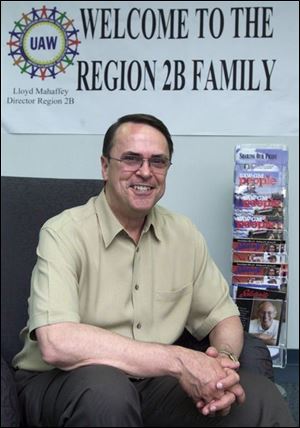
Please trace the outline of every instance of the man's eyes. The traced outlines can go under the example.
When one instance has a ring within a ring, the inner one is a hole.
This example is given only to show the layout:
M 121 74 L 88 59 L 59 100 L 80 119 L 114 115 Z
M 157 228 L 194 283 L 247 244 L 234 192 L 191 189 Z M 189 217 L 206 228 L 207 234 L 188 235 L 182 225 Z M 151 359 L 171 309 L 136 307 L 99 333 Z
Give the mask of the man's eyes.
M 150 158 L 150 162 L 153 164 L 163 164 L 163 166 L 166 162 L 166 159 L 162 158 L 154 157 L 152 158 Z
M 122 158 L 122 160 L 129 161 L 134 161 L 139 162 L 143 159 L 139 156 L 131 155 L 124 155 Z
M 144 159 L 140 156 L 130 155 L 124 155 L 122 158 L 122 160 L 127 161 L 138 162 L 142 162 L 143 160 Z M 165 165 L 166 163 L 166 159 L 164 158 L 157 157 L 153 157 L 148 159 L 151 164 L 158 165 Z

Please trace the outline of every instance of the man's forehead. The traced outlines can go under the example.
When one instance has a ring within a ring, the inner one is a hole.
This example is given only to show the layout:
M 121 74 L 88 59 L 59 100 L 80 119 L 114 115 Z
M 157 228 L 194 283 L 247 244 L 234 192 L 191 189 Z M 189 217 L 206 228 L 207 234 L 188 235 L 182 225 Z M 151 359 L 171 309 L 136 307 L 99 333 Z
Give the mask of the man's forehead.
M 260 310 L 265 311 L 274 311 L 274 309 L 275 309 L 273 305 L 269 304 L 265 304 L 261 306 L 260 309 Z
M 135 134 L 139 134 L 139 133 L 143 134 L 152 133 L 156 133 L 160 135 L 165 138 L 162 132 L 160 131 L 156 128 L 150 125 L 145 123 L 126 122 L 122 124 L 118 127 L 118 128 L 115 135 L 117 137 L 125 135 Z
M 168 144 L 167 140 L 161 131 L 150 125 L 142 123 L 127 122 L 119 126 L 115 134 L 114 141 L 114 147 L 129 148 L 143 144 L 159 146 L 163 150 L 168 149 Z

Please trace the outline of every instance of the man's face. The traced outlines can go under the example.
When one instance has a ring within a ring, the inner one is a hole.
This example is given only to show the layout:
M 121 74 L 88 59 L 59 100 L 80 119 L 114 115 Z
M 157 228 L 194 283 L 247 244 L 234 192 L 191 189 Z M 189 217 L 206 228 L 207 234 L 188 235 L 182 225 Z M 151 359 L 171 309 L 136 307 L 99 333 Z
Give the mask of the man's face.
M 276 311 L 275 307 L 271 304 L 263 304 L 259 310 L 259 316 L 261 323 L 263 329 L 266 330 L 271 327 L 273 320 L 274 319 L 276 315 Z
M 106 180 L 106 196 L 109 204 L 121 223 L 125 224 L 128 219 L 144 217 L 164 194 L 167 170 L 156 171 L 149 165 L 147 161 L 143 162 L 142 166 L 135 171 L 129 171 L 125 164 L 114 159 L 109 159 L 101 157 L 103 179 Z M 123 124 L 118 128 L 110 154 L 111 158 L 121 159 L 126 155 L 139 155 L 143 158 L 148 158 L 160 156 L 169 158 L 169 151 L 167 141 L 163 134 L 156 129 L 148 125 L 128 122 Z

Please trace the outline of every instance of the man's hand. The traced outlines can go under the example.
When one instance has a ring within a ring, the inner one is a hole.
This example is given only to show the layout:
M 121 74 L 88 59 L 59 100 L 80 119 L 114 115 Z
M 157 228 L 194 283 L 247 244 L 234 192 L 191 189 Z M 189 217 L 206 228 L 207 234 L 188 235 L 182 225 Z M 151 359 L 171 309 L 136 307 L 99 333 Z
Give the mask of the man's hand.
M 221 408 L 229 406 L 234 399 L 227 391 L 227 387 L 231 387 L 237 383 L 239 378 L 235 370 L 240 364 L 227 359 L 226 367 L 222 367 L 220 359 L 211 356 L 204 353 L 183 348 L 180 348 L 179 356 L 180 366 L 179 382 L 183 388 L 196 404 L 199 403 L 197 407 L 201 408 L 202 405 L 206 405 L 214 402 L 216 406 Z
M 217 413 L 222 416 L 226 416 L 230 411 L 233 403 L 242 404 L 245 400 L 245 393 L 242 387 L 239 383 L 240 378 L 232 366 L 233 361 L 231 360 L 224 354 L 219 353 L 215 347 L 209 347 L 206 352 L 207 355 L 218 360 L 225 371 L 227 376 L 216 383 L 216 388 L 225 392 L 218 400 L 214 399 L 207 403 L 203 399 L 198 401 L 196 404 L 197 408 L 201 411 L 203 415 L 208 415 L 213 416 Z M 237 361 L 235 369 L 239 368 L 239 364 Z

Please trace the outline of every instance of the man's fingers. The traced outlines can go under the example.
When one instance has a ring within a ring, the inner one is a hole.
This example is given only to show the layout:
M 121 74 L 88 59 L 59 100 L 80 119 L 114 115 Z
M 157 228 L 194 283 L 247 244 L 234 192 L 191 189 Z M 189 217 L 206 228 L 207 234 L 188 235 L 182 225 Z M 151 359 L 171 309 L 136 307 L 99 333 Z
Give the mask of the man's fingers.
M 209 415 L 213 415 L 217 412 L 219 412 L 222 416 L 223 412 L 225 416 L 227 414 L 230 412 L 231 406 L 236 400 L 234 393 L 227 391 L 226 391 L 224 395 L 219 399 L 218 400 L 214 400 L 211 402 L 207 404 L 201 409 L 201 413 L 206 416 Z
M 226 370 L 227 376 L 217 382 L 216 387 L 219 390 L 226 390 L 239 383 L 240 379 L 240 378 L 237 372 L 233 370 Z

